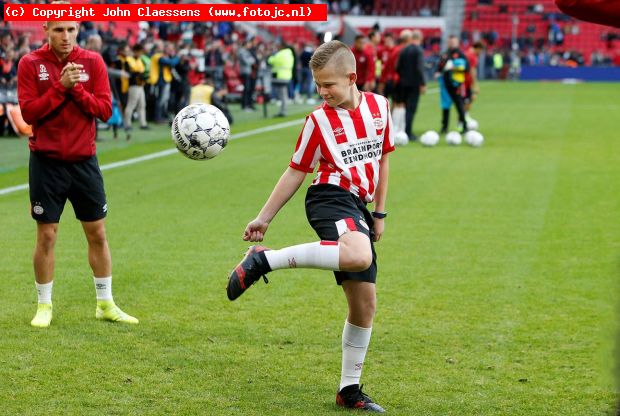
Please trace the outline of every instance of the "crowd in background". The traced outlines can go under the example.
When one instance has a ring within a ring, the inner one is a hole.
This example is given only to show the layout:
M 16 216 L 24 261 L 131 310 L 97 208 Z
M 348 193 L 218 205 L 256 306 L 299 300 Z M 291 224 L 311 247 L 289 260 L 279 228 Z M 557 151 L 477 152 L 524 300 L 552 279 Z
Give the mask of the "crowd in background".
M 212 102 L 221 107 L 232 121 L 232 117 L 226 103 L 238 102 L 244 111 L 251 112 L 256 110 L 256 105 L 273 100 L 279 103 L 278 117 L 287 115 L 287 103 L 292 101 L 314 103 L 317 99 L 308 62 L 319 41 L 300 41 L 289 44 L 279 39 L 270 39 L 252 36 L 240 29 L 232 22 L 140 22 L 135 30 L 121 36 L 114 22 L 82 22 L 78 39 L 80 46 L 100 52 L 110 71 L 110 79 L 118 116 L 111 124 L 119 128 L 125 128 L 129 139 L 134 118 L 139 120 L 140 127 L 146 129 L 150 123 L 169 123 L 175 113 L 193 100 Z M 477 42 L 487 45 L 480 53 L 478 72 L 480 79 L 504 79 L 518 76 L 519 68 L 524 65 L 583 65 L 585 60 L 578 52 L 562 51 L 559 44 L 529 45 L 524 39 L 522 48 L 516 51 L 495 40 L 487 33 L 461 33 L 461 40 L 465 48 Z M 0 31 L 0 102 L 16 104 L 17 65 L 21 57 L 41 45 L 31 43 L 29 34 L 14 32 L 6 21 Z M 389 69 L 387 52 L 399 43 L 399 33 L 381 29 L 377 25 L 369 36 L 360 36 L 358 41 L 371 51 L 373 77 L 377 80 L 385 79 L 384 70 Z M 427 78 L 431 79 L 440 59 L 440 39 L 437 35 L 425 38 L 421 46 L 424 50 Z M 589 59 L 593 65 L 620 64 L 620 53 L 613 58 L 596 50 Z M 363 6 L 364 2 L 341 0 L 330 2 L 330 7 L 346 11 L 348 7 Z M 0 135 L 4 135 L 8 125 L 4 110 L 0 116 Z

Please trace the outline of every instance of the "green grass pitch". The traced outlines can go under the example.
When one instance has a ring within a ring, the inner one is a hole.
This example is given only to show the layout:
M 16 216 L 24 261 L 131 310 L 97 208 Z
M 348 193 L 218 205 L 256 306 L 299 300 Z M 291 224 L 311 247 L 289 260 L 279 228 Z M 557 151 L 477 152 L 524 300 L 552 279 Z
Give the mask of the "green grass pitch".
M 392 155 L 386 231 L 379 245 L 378 310 L 362 381 L 370 395 L 392 415 L 610 415 L 615 400 L 614 363 L 620 258 L 620 160 L 618 84 L 486 83 L 472 113 L 487 141 L 482 148 L 450 147 L 443 141 L 433 149 L 414 144 L 397 149 Z M 300 125 L 231 141 L 223 154 L 208 162 L 194 162 L 177 154 L 104 172 L 109 206 L 107 225 L 114 266 L 114 298 L 121 307 L 142 321 L 136 328 L 95 321 L 95 296 L 82 232 L 69 204 L 62 219 L 57 247 L 53 323 L 47 331 L 29 327 L 36 303 L 31 262 L 35 226 L 30 218 L 27 191 L 0 196 L 0 414 L 15 415 L 336 415 L 352 413 L 335 408 L 334 399 L 340 373 L 340 339 L 347 303 L 329 272 L 303 269 L 273 273 L 267 286 L 260 281 L 235 303 L 226 300 L 226 277 L 248 246 L 240 239 L 245 225 L 255 216 L 290 159 L 306 107 L 296 107 L 289 119 L 300 119 Z M 303 187 L 272 223 L 265 243 L 275 248 L 316 239 L 303 214 Z M 107 131 L 99 147 L 101 165 L 170 148 L 169 130 L 163 126 L 127 142 L 111 140 Z M 0 139 L 0 189 L 27 182 L 27 148 L 24 140 Z M 440 127 L 437 92 L 423 96 L 415 125 L 417 133 Z M 238 112 L 233 134 L 280 122 Z

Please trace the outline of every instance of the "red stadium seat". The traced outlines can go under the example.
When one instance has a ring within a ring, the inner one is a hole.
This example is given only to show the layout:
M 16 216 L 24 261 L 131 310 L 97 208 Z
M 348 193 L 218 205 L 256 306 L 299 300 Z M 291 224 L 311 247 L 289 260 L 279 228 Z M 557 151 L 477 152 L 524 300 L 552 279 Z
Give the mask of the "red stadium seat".
M 498 38 L 498 46 L 509 47 L 511 43 L 513 27 L 513 17 L 518 15 L 517 37 L 529 37 L 535 40 L 540 38 L 547 39 L 550 19 L 560 26 L 564 34 L 564 43 L 557 48 L 568 51 L 577 51 L 582 53 L 587 60 L 593 51 L 599 50 L 605 53 L 613 52 L 614 46 L 613 41 L 608 41 L 608 33 L 620 34 L 617 30 L 607 27 L 576 20 L 564 15 L 557 7 L 553 0 L 497 0 L 491 5 L 479 4 L 478 0 L 465 0 L 463 31 L 470 33 L 474 31 L 486 32 L 493 31 L 497 32 Z M 542 6 L 542 12 L 538 13 L 533 10 L 535 5 Z M 500 6 L 504 6 L 506 13 L 500 13 Z

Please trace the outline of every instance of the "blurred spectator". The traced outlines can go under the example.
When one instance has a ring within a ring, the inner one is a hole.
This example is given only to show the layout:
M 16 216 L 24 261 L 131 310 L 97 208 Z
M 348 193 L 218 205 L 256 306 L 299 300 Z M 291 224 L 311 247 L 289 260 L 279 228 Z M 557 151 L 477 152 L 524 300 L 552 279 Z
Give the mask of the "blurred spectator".
M 283 41 L 279 40 L 278 42 L 279 50 L 270 57 L 269 57 L 267 62 L 271 66 L 273 75 L 273 85 L 280 103 L 280 110 L 276 117 L 285 117 L 288 98 L 288 87 L 293 75 L 294 61 L 294 55 L 291 50 Z
M 121 107 L 124 111 L 127 105 L 127 101 L 129 86 L 129 74 L 127 66 L 127 58 L 130 54 L 130 47 L 126 41 L 121 41 L 116 50 L 116 58 L 112 61 L 111 66 L 128 75 L 124 77 L 119 77 L 116 81 Z
M 504 65 L 504 60 L 502 52 L 500 50 L 496 50 L 493 55 L 492 57 L 493 67 L 493 78 L 497 79 L 502 77 L 502 72 Z
M 309 104 L 315 104 L 316 89 L 314 83 L 312 73 L 309 66 L 309 62 L 312 55 L 315 49 L 309 44 L 305 44 L 300 54 L 299 60 L 301 68 L 300 71 L 300 92 L 302 95 L 306 95 L 306 102 Z
M 410 141 L 418 140 L 413 130 L 413 122 L 417 108 L 420 95 L 425 93 L 426 89 L 426 84 L 424 64 L 424 53 L 421 47 L 423 37 L 421 30 L 415 30 L 404 34 L 404 40 L 405 44 L 401 50 L 396 65 L 396 71 L 400 77 L 396 88 L 397 94 L 401 96 L 397 101 L 405 104 L 405 121 L 404 130 Z
M 356 35 L 352 49 L 352 51 L 356 60 L 356 67 L 357 79 L 356 83 L 359 90 L 371 92 L 375 86 L 375 66 L 374 55 L 371 48 L 366 48 L 367 37 L 363 35 Z
M 208 43 L 205 50 L 205 68 L 206 72 L 212 79 L 217 89 L 222 89 L 224 85 L 223 69 L 224 65 L 224 52 L 225 52 L 223 43 L 219 38 Z
M 140 43 L 133 46 L 131 56 L 125 56 L 124 70 L 129 73 L 128 88 L 128 93 L 127 104 L 124 110 L 124 125 L 127 140 L 131 139 L 132 119 L 135 110 L 137 110 L 141 129 L 148 129 L 146 117 L 146 102 L 144 88 L 145 80 L 145 65 L 141 58 L 143 51 L 143 47 Z
M 163 47 L 163 52 L 159 52 L 159 46 L 156 53 L 151 56 L 151 74 L 153 74 L 151 80 L 156 86 L 156 102 L 154 116 L 156 123 L 168 123 L 168 113 L 171 90 L 171 84 L 173 79 L 172 70 L 180 61 L 174 46 L 171 42 L 166 42 Z
M 373 56 L 373 73 L 374 77 L 372 89 L 376 92 L 377 85 L 380 77 L 381 72 L 381 68 L 380 55 L 382 47 L 381 43 L 382 37 L 379 28 L 378 24 L 375 25 L 368 35 L 368 41 L 365 46 Z
M 243 89 L 241 101 L 241 108 L 245 111 L 255 111 L 253 97 L 256 81 L 256 67 L 257 61 L 253 47 L 253 43 L 251 38 L 249 38 L 244 41 L 242 46 L 238 49 L 237 53 L 239 64 L 239 69 L 241 80 L 243 84 Z
M 393 65 L 395 64 L 390 59 L 395 47 L 395 42 L 392 33 L 389 32 L 384 34 L 383 39 L 383 44 L 380 49 L 378 56 L 381 66 L 377 90 L 378 93 L 387 97 L 391 97 L 393 86 L 393 81 L 392 77 L 394 69 Z
M 300 68 L 298 56 L 298 52 L 296 51 L 295 47 L 291 45 L 287 45 L 293 56 L 293 65 L 292 76 L 291 80 L 288 85 L 288 98 L 292 100 L 296 98 L 295 96 L 300 78 Z
M 15 89 L 17 82 L 17 70 L 16 53 L 13 49 L 9 49 L 4 52 L 4 56 L 0 60 L 0 86 L 4 89 Z
M 0 33 L 0 58 L 4 57 L 4 54 L 9 50 L 13 50 L 15 46 L 15 45 L 12 33 L 9 31 L 3 31 L 1 32 Z
M 191 69 L 191 62 L 192 58 L 189 54 L 189 49 L 185 48 L 179 52 L 179 61 L 172 70 L 173 79 L 171 85 L 171 101 L 169 107 L 173 114 L 178 113 L 183 108 L 188 105 L 191 91 L 191 86 L 188 80 L 188 76 Z

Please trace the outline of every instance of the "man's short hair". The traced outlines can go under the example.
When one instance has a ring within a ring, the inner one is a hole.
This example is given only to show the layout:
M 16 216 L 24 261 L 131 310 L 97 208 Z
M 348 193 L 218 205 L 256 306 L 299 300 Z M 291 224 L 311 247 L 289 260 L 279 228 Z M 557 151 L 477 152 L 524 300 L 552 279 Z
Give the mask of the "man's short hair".
M 68 1 L 62 0 L 56 0 L 49 3 L 49 4 L 53 5 L 64 4 L 72 4 Z M 56 21 L 46 21 L 44 25 L 46 26 L 44 27 L 49 27 L 49 24 L 54 22 Z
M 309 64 L 312 71 L 323 69 L 332 59 L 342 61 L 342 67 L 346 67 L 346 69 L 355 72 L 355 58 L 349 47 L 341 41 L 333 40 L 323 44 L 316 49 L 311 58 Z

